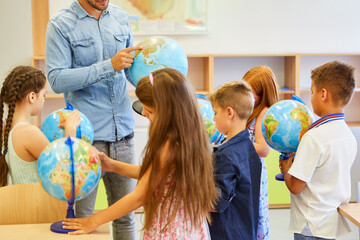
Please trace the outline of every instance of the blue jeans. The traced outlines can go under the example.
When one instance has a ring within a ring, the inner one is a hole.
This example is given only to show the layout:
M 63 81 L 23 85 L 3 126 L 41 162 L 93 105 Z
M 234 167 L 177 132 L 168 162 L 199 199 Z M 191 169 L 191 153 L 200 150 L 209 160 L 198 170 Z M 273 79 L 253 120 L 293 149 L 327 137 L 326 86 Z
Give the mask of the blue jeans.
M 294 240 L 336 240 L 334 239 L 328 239 L 319 237 L 311 236 L 306 236 L 301 234 L 295 233 L 294 234 Z
M 134 190 L 136 186 L 136 180 L 118 174 L 113 172 L 102 172 L 103 181 L 106 189 L 108 205 L 111 205 L 121 198 Z M 107 156 L 125 163 L 135 164 L 134 137 L 129 139 L 125 139 L 115 142 L 110 142 L 94 141 L 93 146 L 96 147 L 99 151 L 104 152 Z M 112 225 L 113 227 L 113 240 L 135 240 L 135 227 L 134 212 L 131 213 L 121 218 L 114 220 Z M 76 217 L 85 217 L 93 214 L 98 187 L 96 187 L 87 197 L 75 202 L 75 211 Z

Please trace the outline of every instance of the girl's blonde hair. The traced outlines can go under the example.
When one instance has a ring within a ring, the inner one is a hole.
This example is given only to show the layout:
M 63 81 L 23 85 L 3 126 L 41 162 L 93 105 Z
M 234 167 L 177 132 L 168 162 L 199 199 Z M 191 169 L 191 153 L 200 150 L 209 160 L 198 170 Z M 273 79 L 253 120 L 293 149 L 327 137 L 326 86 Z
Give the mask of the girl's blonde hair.
M 209 142 L 203 121 L 199 111 L 195 94 L 190 84 L 181 73 L 174 69 L 166 68 L 152 72 L 153 78 L 153 84 L 149 82 L 149 77 L 142 78 L 137 85 L 136 94 L 141 103 L 154 108 L 156 113 L 149 130 L 149 140 L 143 152 L 143 162 L 139 176 L 140 180 L 147 170 L 151 169 L 146 199 L 144 206 L 145 214 L 144 230 L 150 229 L 157 210 L 161 206 L 161 216 L 166 216 L 166 227 L 174 218 L 180 207 L 184 206 L 185 219 L 190 219 L 192 227 L 199 228 L 205 215 L 210 221 L 209 214 L 210 210 L 214 208 L 214 204 L 217 198 L 217 192 L 215 186 L 213 174 L 213 165 Z M 161 151 L 167 143 L 168 153 L 165 160 L 166 166 L 159 172 Z M 170 202 L 169 212 L 165 212 L 165 207 L 162 202 Z M 165 188 L 169 176 L 171 176 L 171 183 L 167 192 Z
M 232 81 L 228 82 L 216 89 L 214 93 L 210 95 L 209 99 L 212 105 L 217 105 L 224 110 L 228 107 L 230 107 L 234 109 L 240 119 L 246 121 L 249 117 L 253 111 L 254 103 L 254 99 L 250 85 L 241 79 L 240 81 Z
M 244 81 L 248 82 L 255 94 L 261 98 L 260 102 L 254 109 L 247 122 L 247 129 L 254 119 L 258 117 L 261 112 L 265 107 L 269 107 L 275 103 L 279 101 L 278 88 L 277 81 L 275 76 L 271 69 L 267 66 L 259 66 L 249 70 L 243 77 Z
M 18 66 L 12 70 L 3 83 L 0 95 L 0 120 L 1 124 L 0 145 L 0 187 L 7 185 L 7 177 L 9 170 L 9 168 L 5 160 L 5 156 L 8 150 L 8 138 L 12 125 L 13 117 L 16 103 L 20 102 L 26 97 L 29 92 L 33 92 L 38 93 L 44 88 L 46 83 L 46 79 L 43 73 L 39 70 L 29 66 Z M 5 125 L 3 122 L 4 109 L 4 102 L 8 107 L 8 113 Z

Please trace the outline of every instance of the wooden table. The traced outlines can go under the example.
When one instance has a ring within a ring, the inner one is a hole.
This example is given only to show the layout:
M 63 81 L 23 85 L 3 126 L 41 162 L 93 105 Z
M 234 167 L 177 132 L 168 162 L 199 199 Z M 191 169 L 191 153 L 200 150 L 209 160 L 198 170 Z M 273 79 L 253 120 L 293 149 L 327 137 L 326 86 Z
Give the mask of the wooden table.
M 109 228 L 109 224 L 104 224 L 100 226 L 93 232 L 89 234 L 79 235 L 72 235 L 55 233 L 50 230 L 51 223 L 45 223 L 43 224 L 30 224 L 8 225 L 0 225 L 0 239 L 13 240 L 20 240 L 24 239 L 29 240 L 68 240 L 66 239 L 73 240 L 108 240 L 111 238 Z
M 338 209 L 339 213 L 343 215 L 357 226 L 360 228 L 360 203 L 350 203 L 346 204 L 342 204 Z

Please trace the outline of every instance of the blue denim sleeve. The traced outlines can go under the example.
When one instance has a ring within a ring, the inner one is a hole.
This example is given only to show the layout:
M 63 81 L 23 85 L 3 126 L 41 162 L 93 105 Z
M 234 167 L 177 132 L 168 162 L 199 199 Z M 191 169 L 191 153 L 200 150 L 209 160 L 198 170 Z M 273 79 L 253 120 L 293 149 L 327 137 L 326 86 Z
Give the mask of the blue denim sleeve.
M 216 206 L 216 211 L 220 213 L 223 213 L 229 206 L 232 200 L 235 196 L 235 189 L 237 180 L 237 176 L 234 169 L 232 162 L 224 156 L 217 155 L 216 161 L 215 178 L 216 184 L 218 188 L 219 190 L 220 188 L 220 194 L 219 199 Z
M 57 93 L 61 93 L 66 92 L 79 90 L 89 86 L 105 78 L 110 73 L 115 73 L 110 59 L 105 61 L 99 62 L 87 67 L 77 68 L 72 68 L 72 57 L 70 44 L 61 32 L 54 21 L 50 20 L 47 27 L 46 36 L 45 59 L 47 77 L 52 89 Z
M 131 47 L 129 46 L 133 46 L 133 35 L 132 33 L 130 21 L 129 20 L 127 24 L 128 26 L 129 32 L 129 36 L 127 42 L 126 48 Z M 136 85 L 132 79 L 130 73 L 129 68 L 125 68 L 124 71 L 127 79 L 133 86 L 137 86 Z M 133 53 L 134 55 L 134 52 Z

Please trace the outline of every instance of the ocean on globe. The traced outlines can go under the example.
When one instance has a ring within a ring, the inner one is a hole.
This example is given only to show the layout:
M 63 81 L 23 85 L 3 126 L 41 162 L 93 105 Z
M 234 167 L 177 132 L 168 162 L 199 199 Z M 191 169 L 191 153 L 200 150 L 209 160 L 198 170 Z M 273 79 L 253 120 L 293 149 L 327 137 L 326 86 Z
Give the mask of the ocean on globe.
M 66 118 L 72 110 L 65 108 L 59 109 L 49 114 L 43 122 L 41 126 L 41 130 L 50 142 L 60 138 L 67 137 L 63 135 L 66 133 L 62 127 L 58 127 L 60 123 L 64 123 Z M 77 130 L 76 137 L 85 141 L 92 144 L 94 137 L 94 132 L 93 127 L 89 119 L 84 114 L 79 111 L 81 120 L 81 122 Z
M 136 45 L 145 47 L 141 50 L 136 50 L 133 64 L 130 68 L 130 74 L 132 79 L 132 83 L 135 87 L 141 78 L 148 75 L 156 70 L 164 68 L 172 68 L 177 70 L 185 76 L 187 75 L 188 67 L 188 62 L 187 57 L 184 51 L 180 45 L 174 40 L 170 38 L 161 36 L 153 36 L 146 39 L 143 41 Z
M 71 164 L 70 157 L 70 148 L 66 141 L 69 138 L 60 138 L 48 144 L 42 152 L 38 160 L 38 175 L 42 186 L 48 194 L 60 200 L 69 201 L 71 200 L 71 175 L 70 168 Z M 90 144 L 82 140 L 75 138 L 70 138 L 73 142 L 72 148 L 73 150 L 75 181 L 75 200 L 79 200 L 87 196 L 98 185 L 101 175 L 101 163 L 96 151 Z
M 296 152 L 299 144 L 302 137 L 306 132 L 308 127 L 314 122 L 314 117 L 311 111 L 304 104 L 294 100 L 284 100 L 279 102 L 272 105 L 266 112 L 263 118 L 262 123 L 262 133 L 268 145 L 277 151 L 287 153 Z
M 224 137 L 224 135 L 218 132 L 218 131 L 215 126 L 215 122 L 213 120 L 214 116 L 214 112 L 212 108 L 212 106 L 210 102 L 206 97 L 206 96 L 201 94 L 197 94 L 197 101 L 200 113 L 201 113 L 208 135 L 210 144 L 219 144 Z

